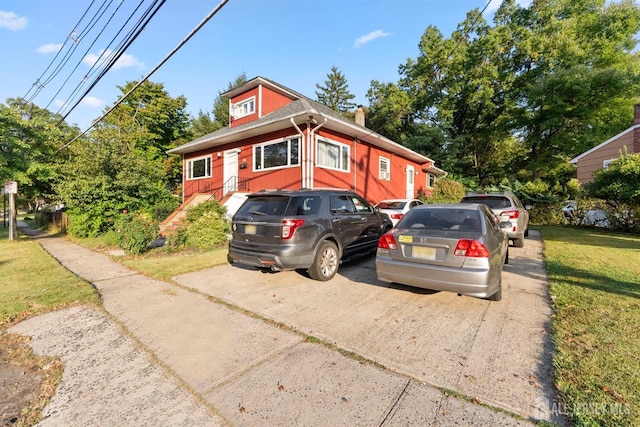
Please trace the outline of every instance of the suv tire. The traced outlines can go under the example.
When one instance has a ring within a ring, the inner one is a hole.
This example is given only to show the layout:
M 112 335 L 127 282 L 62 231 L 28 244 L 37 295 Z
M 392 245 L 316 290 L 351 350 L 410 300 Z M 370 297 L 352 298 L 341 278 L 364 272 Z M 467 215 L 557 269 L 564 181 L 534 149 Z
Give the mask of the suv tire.
M 312 279 L 322 281 L 327 281 L 333 278 L 337 272 L 340 258 L 338 252 L 337 247 L 334 243 L 327 241 L 323 241 L 320 245 L 313 263 L 308 269 L 308 273 Z
M 521 239 L 513 239 L 512 238 L 514 247 L 516 247 L 520 248 L 524 247 L 524 238 L 519 238 Z

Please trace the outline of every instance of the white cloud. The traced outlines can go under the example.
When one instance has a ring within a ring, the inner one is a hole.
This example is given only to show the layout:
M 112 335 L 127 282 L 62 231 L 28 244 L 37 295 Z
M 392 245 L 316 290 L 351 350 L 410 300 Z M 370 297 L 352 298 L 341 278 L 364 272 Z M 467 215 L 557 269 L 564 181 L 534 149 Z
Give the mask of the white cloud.
M 0 10 L 0 27 L 6 28 L 13 31 L 20 30 L 24 29 L 27 25 L 28 21 L 26 17 L 21 17 L 13 12 L 9 12 Z
M 144 63 L 138 60 L 135 56 L 127 54 L 123 54 L 117 61 L 111 69 L 116 70 L 123 68 L 131 67 L 135 67 L 139 69 L 145 69 Z M 98 60 L 100 60 L 100 65 L 102 65 L 109 56 L 113 55 L 113 51 L 109 50 L 105 51 L 101 50 L 96 54 L 87 54 L 83 60 L 85 64 L 91 67 L 95 65 Z
M 86 96 L 81 100 L 80 105 L 89 107 L 98 108 L 104 106 L 106 103 L 102 100 L 98 98 L 90 96 Z
M 40 46 L 34 51 L 37 53 L 48 53 L 57 52 L 62 48 L 63 44 L 48 44 Z
M 355 47 L 357 48 L 370 42 L 380 37 L 388 36 L 391 34 L 385 32 L 381 30 L 377 30 L 370 33 L 360 37 L 355 41 L 354 46 Z

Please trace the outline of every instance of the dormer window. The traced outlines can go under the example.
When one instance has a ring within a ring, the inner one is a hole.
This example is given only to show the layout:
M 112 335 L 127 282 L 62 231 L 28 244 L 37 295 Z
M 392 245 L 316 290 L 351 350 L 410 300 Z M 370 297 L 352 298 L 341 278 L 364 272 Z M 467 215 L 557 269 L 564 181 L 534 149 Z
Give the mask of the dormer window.
M 250 98 L 243 100 L 235 104 L 232 104 L 230 110 L 231 115 L 234 119 L 238 119 L 255 113 L 255 96 Z

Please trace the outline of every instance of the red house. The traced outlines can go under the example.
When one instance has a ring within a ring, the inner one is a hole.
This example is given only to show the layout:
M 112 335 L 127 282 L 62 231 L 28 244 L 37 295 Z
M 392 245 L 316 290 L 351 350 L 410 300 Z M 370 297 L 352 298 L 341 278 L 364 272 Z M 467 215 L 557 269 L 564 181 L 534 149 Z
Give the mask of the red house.
M 420 194 L 430 194 L 432 183 L 445 172 L 436 167 L 433 160 L 388 139 L 365 127 L 362 108 L 356 112 L 356 123 L 323 105 L 268 79 L 257 77 L 221 95 L 230 101 L 230 117 L 229 126 L 173 149 L 169 153 L 183 155 L 183 202 L 188 202 L 200 194 L 212 196 L 224 202 L 231 193 L 253 192 L 265 189 L 335 188 L 351 189 L 361 194 L 372 203 L 389 198 L 413 198 Z

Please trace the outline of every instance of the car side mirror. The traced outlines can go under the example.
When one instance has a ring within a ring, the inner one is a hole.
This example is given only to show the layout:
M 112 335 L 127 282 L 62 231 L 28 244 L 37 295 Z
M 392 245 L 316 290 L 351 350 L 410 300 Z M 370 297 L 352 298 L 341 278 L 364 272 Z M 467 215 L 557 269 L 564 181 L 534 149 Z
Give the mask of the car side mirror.
M 528 210 L 530 210 L 532 207 L 532 205 L 525 205 L 525 209 Z

